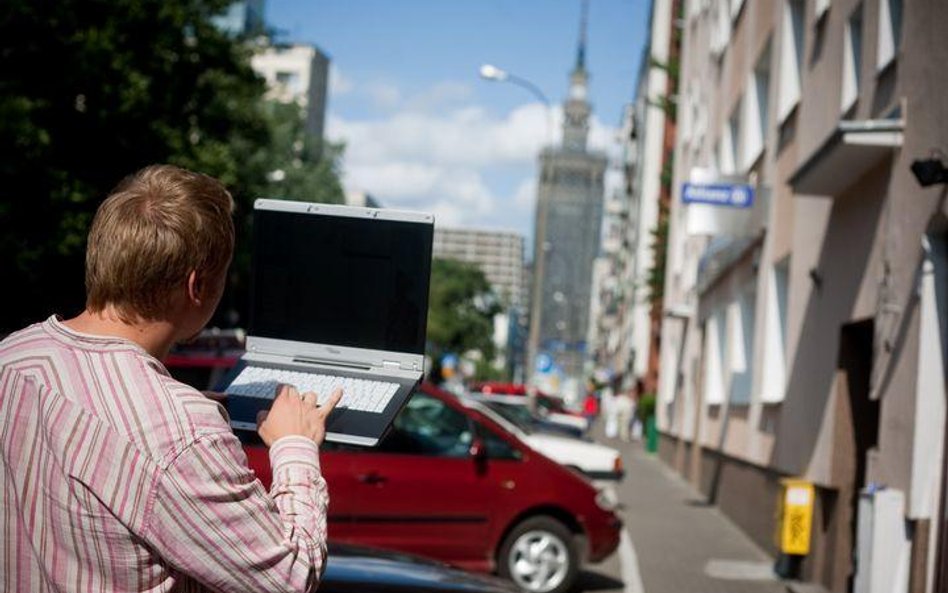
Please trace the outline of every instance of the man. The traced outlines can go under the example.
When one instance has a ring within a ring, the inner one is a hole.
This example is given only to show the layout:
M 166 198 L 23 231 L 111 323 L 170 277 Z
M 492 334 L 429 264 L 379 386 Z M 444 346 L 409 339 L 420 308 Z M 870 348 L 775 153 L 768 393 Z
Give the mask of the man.
M 320 472 L 318 447 L 325 435 L 325 419 L 342 395 L 337 390 L 321 408 L 315 395 L 282 386 L 268 415 L 260 417 L 259 434 L 269 447 L 274 480 L 269 495 L 248 468 L 240 443 L 230 429 L 220 404 L 170 377 L 161 361 L 174 343 L 195 336 L 209 320 L 220 299 L 233 250 L 232 198 L 216 179 L 170 166 L 150 166 L 127 179 L 100 205 L 89 235 L 86 263 L 87 304 L 84 312 L 67 321 L 55 316 L 13 334 L 0 343 L 0 458 L 3 477 L 0 489 L 0 591 L 312 591 L 325 568 L 327 489 Z

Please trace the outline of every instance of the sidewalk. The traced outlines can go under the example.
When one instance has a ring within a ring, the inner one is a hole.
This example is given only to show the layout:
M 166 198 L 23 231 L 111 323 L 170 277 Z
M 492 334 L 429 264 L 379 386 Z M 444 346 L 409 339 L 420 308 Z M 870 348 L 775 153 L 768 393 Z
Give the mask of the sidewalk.
M 640 442 L 627 443 L 603 437 L 601 431 L 595 431 L 599 441 L 621 450 L 627 474 L 617 489 L 618 498 L 625 506 L 622 513 L 626 528 L 631 538 L 645 593 L 787 593 L 789 584 L 776 579 L 772 573 L 773 560 L 756 545 L 715 507 L 706 506 L 703 497 L 656 456 L 646 453 Z

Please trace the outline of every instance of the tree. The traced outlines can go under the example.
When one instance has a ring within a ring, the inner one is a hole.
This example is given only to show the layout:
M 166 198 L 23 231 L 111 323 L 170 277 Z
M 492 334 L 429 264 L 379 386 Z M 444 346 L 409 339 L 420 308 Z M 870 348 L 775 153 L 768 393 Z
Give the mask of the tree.
M 268 174 L 291 160 L 271 149 L 281 115 L 263 103 L 264 83 L 249 67 L 251 46 L 229 37 L 213 26 L 210 18 L 224 11 L 231 0 L 58 0 L 54 2 L 7 0 L 0 4 L 0 159 L 0 266 L 13 290 L 7 291 L 5 312 L 0 318 L 0 334 L 54 312 L 75 313 L 83 306 L 83 258 L 86 233 L 97 206 L 121 178 L 147 164 L 169 162 L 217 177 L 231 190 L 238 204 L 238 251 L 224 309 L 243 310 L 245 301 L 249 217 L 255 197 L 272 195 Z M 288 177 L 302 185 L 318 180 L 338 197 L 338 152 L 330 159 L 311 164 Z
M 494 357 L 493 332 L 493 316 L 500 312 L 499 303 L 482 271 L 474 265 L 447 259 L 435 259 L 432 264 L 428 319 L 428 352 L 437 366 L 442 355 L 451 352 L 459 355 L 472 350 L 480 351 L 483 360 L 490 360 Z

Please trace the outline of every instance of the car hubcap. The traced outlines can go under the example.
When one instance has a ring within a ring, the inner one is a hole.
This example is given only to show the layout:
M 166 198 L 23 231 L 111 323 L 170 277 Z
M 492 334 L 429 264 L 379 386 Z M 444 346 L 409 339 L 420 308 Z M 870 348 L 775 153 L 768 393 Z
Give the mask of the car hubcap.
M 510 573 L 517 585 L 526 590 L 541 593 L 553 590 L 563 582 L 569 569 L 569 557 L 566 545 L 561 539 L 545 531 L 529 531 L 520 536 L 512 546 L 509 559 Z

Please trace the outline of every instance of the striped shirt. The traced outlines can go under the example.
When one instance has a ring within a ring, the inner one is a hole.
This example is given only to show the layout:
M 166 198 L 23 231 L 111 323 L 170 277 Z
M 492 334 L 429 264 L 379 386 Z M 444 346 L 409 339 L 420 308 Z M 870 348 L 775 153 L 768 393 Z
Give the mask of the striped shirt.
M 241 445 L 230 429 L 223 408 L 194 389 L 174 380 L 160 362 L 128 340 L 75 333 L 53 317 L 11 335 L 0 343 L 0 532 L 0 590 L 15 592 L 304 591 L 316 588 L 326 560 L 327 487 L 320 470 L 317 445 L 303 437 L 284 437 L 269 449 L 274 478 L 269 495 L 248 467 Z

